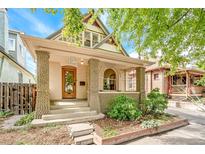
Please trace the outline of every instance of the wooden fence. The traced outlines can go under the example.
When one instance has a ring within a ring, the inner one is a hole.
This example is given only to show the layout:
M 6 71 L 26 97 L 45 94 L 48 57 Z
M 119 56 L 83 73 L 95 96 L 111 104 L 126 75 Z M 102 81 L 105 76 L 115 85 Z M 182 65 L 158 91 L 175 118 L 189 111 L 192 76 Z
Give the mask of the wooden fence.
M 13 83 L 4 83 L 0 82 L 0 111 L 10 111 L 14 113 L 15 114 L 23 114 L 30 113 L 35 110 L 36 94 L 36 84 L 31 84 Z

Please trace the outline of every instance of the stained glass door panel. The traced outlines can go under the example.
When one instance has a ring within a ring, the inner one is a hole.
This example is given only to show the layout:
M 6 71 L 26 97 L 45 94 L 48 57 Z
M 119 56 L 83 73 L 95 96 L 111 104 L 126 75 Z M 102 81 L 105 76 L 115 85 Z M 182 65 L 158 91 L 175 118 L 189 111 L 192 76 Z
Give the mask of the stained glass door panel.
M 62 97 L 65 98 L 75 98 L 76 96 L 76 68 L 74 67 L 63 67 L 62 70 Z

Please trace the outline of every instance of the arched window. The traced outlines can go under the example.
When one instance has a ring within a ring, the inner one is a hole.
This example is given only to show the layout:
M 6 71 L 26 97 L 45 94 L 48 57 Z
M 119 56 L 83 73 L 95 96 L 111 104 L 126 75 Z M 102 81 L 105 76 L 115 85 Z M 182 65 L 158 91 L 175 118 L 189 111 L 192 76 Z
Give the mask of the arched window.
M 105 69 L 104 76 L 103 84 L 104 86 L 104 90 L 116 90 L 116 73 L 111 69 L 107 69 L 106 71 Z

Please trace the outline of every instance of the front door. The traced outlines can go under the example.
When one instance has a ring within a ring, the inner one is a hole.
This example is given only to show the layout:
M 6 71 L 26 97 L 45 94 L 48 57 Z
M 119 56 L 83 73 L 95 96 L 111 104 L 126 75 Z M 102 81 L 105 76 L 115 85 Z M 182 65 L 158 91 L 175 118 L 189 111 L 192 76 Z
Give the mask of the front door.
M 66 67 L 62 67 L 62 98 L 67 99 L 72 98 L 76 98 L 76 69 L 75 67 L 67 66 Z

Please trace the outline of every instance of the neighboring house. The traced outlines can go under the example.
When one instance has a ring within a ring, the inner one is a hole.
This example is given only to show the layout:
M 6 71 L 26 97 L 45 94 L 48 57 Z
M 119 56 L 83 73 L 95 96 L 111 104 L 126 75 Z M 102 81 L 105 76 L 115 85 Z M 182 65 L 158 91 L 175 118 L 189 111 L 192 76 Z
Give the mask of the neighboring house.
M 205 73 L 205 71 L 201 70 L 197 68 L 179 68 L 176 73 L 172 76 L 166 74 L 170 71 L 170 67 L 169 65 L 165 65 L 159 66 L 158 63 L 157 63 L 148 67 L 147 66 L 146 73 L 145 81 L 146 85 L 146 93 L 150 92 L 151 90 L 155 88 L 159 88 L 161 92 L 167 94 L 168 96 L 175 97 L 180 96 L 180 97 L 197 96 L 203 96 L 203 93 L 205 89 L 205 87 L 196 85 L 196 81 L 201 79 Z
M 33 74 L 28 70 L 26 58 L 29 53 L 25 47 L 20 37 L 21 32 L 16 31 L 12 30 L 8 30 L 8 25 L 7 10 L 5 9 L 0 9 L 0 48 L 1 46 L 0 55 L 0 82 L 9 82 L 30 83 L 35 83 L 35 79 Z
M 91 109 L 97 111 L 98 113 L 105 112 L 107 105 L 114 96 L 123 94 L 135 98 L 133 99 L 140 100 L 145 94 L 145 68 L 150 62 L 129 57 L 125 50 L 121 47 L 118 48 L 115 38 L 108 31 L 98 17 L 92 25 L 87 22 L 91 16 L 90 13 L 84 17 L 84 23 L 87 29 L 79 36 L 80 44 L 79 46 L 74 37 L 63 38 L 60 30 L 51 35 L 46 39 L 23 35 L 21 36 L 28 48 L 33 54 L 33 55 L 37 60 L 37 96 L 36 111 L 38 118 L 45 117 L 49 110 L 50 100 L 75 99 L 86 99 Z

